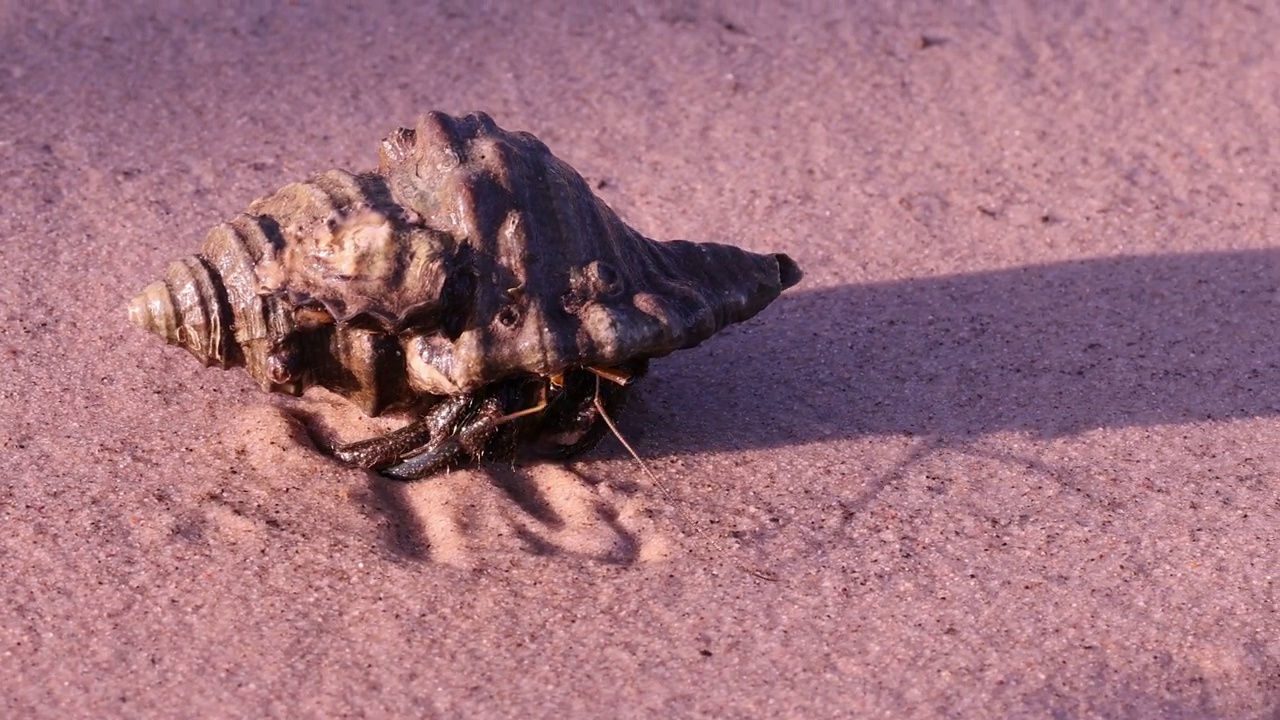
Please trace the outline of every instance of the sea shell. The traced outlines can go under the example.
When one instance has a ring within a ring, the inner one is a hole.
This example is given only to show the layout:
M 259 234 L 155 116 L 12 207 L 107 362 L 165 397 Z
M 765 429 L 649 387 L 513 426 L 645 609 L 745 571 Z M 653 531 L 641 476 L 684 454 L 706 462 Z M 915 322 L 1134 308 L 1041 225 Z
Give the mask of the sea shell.
M 382 142 L 380 167 L 374 172 L 328 171 L 253 202 L 246 212 L 210 230 L 199 254 L 171 263 L 163 280 L 146 288 L 129 306 L 130 320 L 213 366 L 244 366 L 265 390 L 295 394 L 317 384 L 344 395 L 370 415 L 428 397 L 466 394 L 510 378 L 558 376 L 575 368 L 613 367 L 694 346 L 728 325 L 751 318 L 802 277 L 797 265 L 784 254 L 757 254 L 724 244 L 648 240 L 626 224 L 592 192 L 581 176 L 528 133 L 504 131 L 482 112 L 459 118 L 431 112 L 412 129 L 399 129 Z

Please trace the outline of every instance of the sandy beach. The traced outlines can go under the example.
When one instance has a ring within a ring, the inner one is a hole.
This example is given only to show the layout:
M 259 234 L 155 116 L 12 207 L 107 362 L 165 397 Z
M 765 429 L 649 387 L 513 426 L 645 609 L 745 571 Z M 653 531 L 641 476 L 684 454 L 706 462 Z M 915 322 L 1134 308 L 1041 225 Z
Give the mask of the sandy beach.
M 0 4 L 0 461 L 0 715 L 16 718 L 164 717 L 1275 718 L 1280 712 L 1280 369 L 1275 332 L 1279 300 L 1280 8 L 1234 3 L 958 3 L 438 2 L 421 4 L 234 3 L 203 10 L 163 2 L 53 9 L 23 0 Z M 244 372 L 210 369 L 129 324 L 125 304 L 172 260 L 195 252 L 208 229 L 285 184 L 331 168 L 372 169 L 384 135 L 435 110 L 490 113 L 501 126 L 535 133 L 629 223 L 652 238 L 716 241 L 793 256 L 807 276 L 757 317 L 654 363 L 619 423 L 657 483 L 613 439 L 569 464 L 489 462 L 406 484 L 342 466 L 315 449 L 303 422 L 352 440 L 405 421 L 368 417 L 323 390 L 297 399 L 263 393 Z

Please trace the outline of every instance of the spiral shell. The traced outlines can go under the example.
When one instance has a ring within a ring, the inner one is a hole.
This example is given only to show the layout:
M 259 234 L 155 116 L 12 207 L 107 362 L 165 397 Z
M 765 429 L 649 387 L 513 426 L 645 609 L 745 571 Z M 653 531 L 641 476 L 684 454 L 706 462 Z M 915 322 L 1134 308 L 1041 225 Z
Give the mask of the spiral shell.
M 336 169 L 281 189 L 209 232 L 199 254 L 171 263 L 163 280 L 148 287 L 129 304 L 132 322 L 187 350 L 208 366 L 244 366 L 264 390 L 296 394 L 315 384 L 345 395 L 370 415 L 426 396 L 468 393 L 495 382 L 519 376 L 554 376 L 576 367 L 611 367 L 697 345 L 724 327 L 755 315 L 802 276 L 798 266 L 784 254 L 754 254 L 729 245 L 680 241 L 656 242 L 639 235 L 592 193 L 585 181 L 530 134 L 500 130 L 484 113 L 458 118 L 431 112 L 413 129 L 399 129 L 382 142 L 379 170 L 358 175 Z

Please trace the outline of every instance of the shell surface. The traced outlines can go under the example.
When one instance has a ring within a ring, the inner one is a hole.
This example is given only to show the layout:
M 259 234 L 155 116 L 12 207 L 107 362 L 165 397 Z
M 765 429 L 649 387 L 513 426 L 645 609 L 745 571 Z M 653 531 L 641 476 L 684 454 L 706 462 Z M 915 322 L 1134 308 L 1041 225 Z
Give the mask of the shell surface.
M 802 276 L 796 264 L 783 254 L 757 254 L 723 244 L 649 240 L 628 226 L 590 190 L 583 178 L 531 134 L 504 131 L 480 112 L 460 118 L 431 112 L 412 129 L 399 129 L 382 142 L 380 168 L 360 175 L 333 169 L 251 203 L 247 211 L 209 231 L 199 254 L 172 263 L 163 280 L 148 287 L 129 306 L 131 320 L 188 351 L 208 365 L 245 367 L 265 390 L 297 394 L 315 384 L 345 395 L 370 415 L 429 396 L 463 395 L 500 381 L 527 376 L 554 377 L 574 368 L 618 366 L 697 345 L 727 325 L 753 317 Z

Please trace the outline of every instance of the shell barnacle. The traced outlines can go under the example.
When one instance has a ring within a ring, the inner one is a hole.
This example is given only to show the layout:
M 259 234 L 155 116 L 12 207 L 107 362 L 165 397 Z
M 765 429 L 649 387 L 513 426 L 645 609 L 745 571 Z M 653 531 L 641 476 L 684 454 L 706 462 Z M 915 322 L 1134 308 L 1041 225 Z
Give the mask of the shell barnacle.
M 697 345 L 724 327 L 754 316 L 802 277 L 798 266 L 784 254 L 757 254 L 723 244 L 648 240 L 626 224 L 592 192 L 581 176 L 528 133 L 504 131 L 482 112 L 461 118 L 434 112 L 383 139 L 377 171 L 357 174 L 333 169 L 253 202 L 245 212 L 210 230 L 199 253 L 171 263 L 163 280 L 147 287 L 128 307 L 132 322 L 187 350 L 209 366 L 244 367 L 264 390 L 298 395 L 313 385 L 341 394 L 371 416 L 392 408 L 417 409 L 418 419 L 384 436 L 330 449 L 337 459 L 400 479 L 419 478 L 456 462 L 534 445 L 566 457 L 590 448 L 606 430 L 606 416 L 618 411 L 632 382 L 645 373 L 649 359 Z

